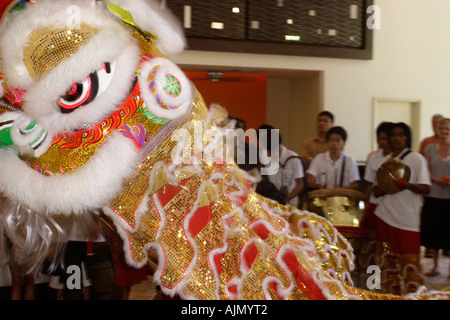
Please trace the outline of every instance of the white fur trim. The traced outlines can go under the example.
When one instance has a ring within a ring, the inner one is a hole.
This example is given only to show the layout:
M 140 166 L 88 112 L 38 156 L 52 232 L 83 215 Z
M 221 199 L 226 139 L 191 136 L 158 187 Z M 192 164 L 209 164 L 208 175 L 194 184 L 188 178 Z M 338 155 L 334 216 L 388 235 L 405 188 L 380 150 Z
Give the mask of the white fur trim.
M 24 97 L 24 103 L 23 108 L 31 117 L 36 119 L 50 134 L 55 135 L 64 131 L 71 131 L 80 129 L 81 126 L 87 124 L 95 124 L 101 121 L 115 110 L 127 97 L 129 93 L 128 88 L 132 81 L 137 64 L 139 60 L 139 55 L 137 47 L 128 42 L 116 59 L 114 74 L 109 86 L 105 91 L 90 103 L 81 107 L 70 113 L 66 114 L 61 113 L 56 102 L 66 91 L 74 81 L 86 78 L 92 70 L 98 69 L 107 61 L 109 57 L 105 57 L 99 50 L 91 52 L 91 50 L 81 50 L 68 60 L 63 63 L 49 73 L 47 77 L 29 89 L 27 93 Z M 95 64 L 91 56 L 94 52 L 97 52 Z M 84 67 L 79 66 L 81 61 L 87 61 Z M 86 65 L 91 65 L 91 67 L 86 68 Z
M 163 10 L 160 8 L 160 4 L 156 1 L 146 0 L 107 0 L 107 3 L 113 3 L 126 9 L 131 15 L 135 23 L 141 30 L 154 33 L 157 37 L 157 46 L 163 54 L 170 55 L 177 54 L 184 50 L 186 43 L 183 30 L 177 18 L 167 9 Z
M 117 133 L 108 139 L 87 164 L 71 173 L 64 175 L 57 174 L 51 177 L 45 176 L 30 168 L 12 152 L 8 150 L 0 150 L 0 190 L 7 197 L 40 213 L 57 214 L 78 214 L 100 208 L 113 198 L 121 188 L 123 180 L 130 175 L 135 167 L 135 160 L 137 156 L 137 152 L 132 141 Z
M 140 57 L 140 53 L 134 39 L 127 28 L 115 20 L 109 12 L 92 9 L 90 1 L 78 1 L 75 7 L 79 9 L 80 23 L 86 23 L 100 30 L 98 34 L 92 37 L 86 45 L 82 47 L 68 59 L 49 72 L 44 79 L 38 82 L 34 81 L 30 76 L 23 62 L 23 49 L 31 32 L 39 28 L 44 28 L 54 24 L 56 28 L 63 28 L 67 26 L 69 15 L 68 9 L 74 2 L 66 0 L 57 1 L 42 0 L 10 18 L 7 25 L 3 25 L 0 43 L 0 49 L 3 71 L 10 86 L 23 88 L 28 91 L 25 96 L 23 109 L 52 135 L 65 131 L 78 130 L 82 125 L 98 123 L 115 109 L 127 97 L 129 85 L 133 79 Z M 89 74 L 101 68 L 104 62 L 116 62 L 115 74 L 108 88 L 91 103 L 76 110 L 69 114 L 62 114 L 56 102 L 74 82 L 83 82 Z
M 264 295 L 265 300 L 272 300 L 269 287 L 270 283 L 274 282 L 278 285 L 277 290 L 277 294 L 280 294 L 280 292 L 279 288 L 282 288 L 283 286 L 281 280 L 274 276 L 266 276 L 262 282 L 262 288 Z
M 19 112 L 6 112 L 1 114 L 0 115 L 0 122 L 10 121 L 11 120 L 15 120 L 19 118 L 23 113 Z
M 31 5 L 15 14 L 10 16 L 7 23 L 3 24 L 0 30 L 0 52 L 3 60 L 2 65 L 4 73 L 7 77 L 9 85 L 13 87 L 19 87 L 25 90 L 29 88 L 34 82 L 31 78 L 23 62 L 24 58 L 24 49 L 27 45 L 28 39 L 31 33 L 39 29 L 43 29 L 51 26 L 55 28 L 66 28 L 68 24 L 85 23 L 104 31 L 109 30 L 102 40 L 103 46 L 110 41 L 116 41 L 116 38 L 124 38 L 120 29 L 126 30 L 108 14 L 92 9 L 90 1 L 82 0 L 76 2 L 68 0 L 60 0 L 56 1 L 44 0 L 40 0 L 35 4 Z M 101 32 L 89 41 L 91 41 L 102 34 Z M 91 55 L 93 59 L 98 52 L 94 52 Z M 89 63 L 90 59 L 83 62 Z M 83 68 L 80 64 L 78 67 Z M 77 80 L 84 80 L 84 78 Z
M 190 111 L 193 100 L 193 88 L 191 83 L 180 69 L 180 68 L 170 61 L 164 58 L 155 58 L 150 61 L 144 63 L 141 71 L 138 77 L 142 95 L 151 113 L 157 117 L 172 120 L 184 116 Z M 171 97 L 166 94 L 164 87 L 166 84 L 166 75 L 170 73 L 179 79 L 182 89 L 181 94 L 177 97 Z M 175 109 L 164 109 L 159 103 L 149 87 L 148 75 L 149 75 L 155 67 L 159 67 L 155 77 L 156 93 L 161 101 L 169 107 L 173 107 Z
M 21 114 L 13 123 L 11 132 L 11 136 L 13 140 L 16 145 L 21 146 L 29 145 L 40 136 L 42 132 L 39 125 L 37 124 L 29 130 L 25 129 L 33 122 L 26 114 Z

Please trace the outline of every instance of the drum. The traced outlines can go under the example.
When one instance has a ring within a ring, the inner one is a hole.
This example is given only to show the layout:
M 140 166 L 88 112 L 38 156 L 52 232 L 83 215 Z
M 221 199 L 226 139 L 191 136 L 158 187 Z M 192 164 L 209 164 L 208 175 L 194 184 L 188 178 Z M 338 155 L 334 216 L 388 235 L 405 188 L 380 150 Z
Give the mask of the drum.
M 361 220 L 364 212 L 366 196 L 361 192 L 355 190 L 340 188 L 334 189 L 321 189 L 308 192 L 308 210 L 322 216 L 331 222 L 335 227 L 348 241 L 351 245 L 355 257 L 354 262 L 354 269 L 351 273 L 352 280 L 358 286 L 364 280 L 361 280 L 366 273 L 361 263 L 362 253 L 362 248 L 367 238 L 366 232 L 365 228 L 361 226 Z
M 365 232 L 360 226 L 361 219 L 364 211 L 366 197 L 362 192 L 355 190 L 340 188 L 334 189 L 321 189 L 308 192 L 308 197 L 307 210 L 315 213 L 326 218 L 345 236 L 363 236 Z

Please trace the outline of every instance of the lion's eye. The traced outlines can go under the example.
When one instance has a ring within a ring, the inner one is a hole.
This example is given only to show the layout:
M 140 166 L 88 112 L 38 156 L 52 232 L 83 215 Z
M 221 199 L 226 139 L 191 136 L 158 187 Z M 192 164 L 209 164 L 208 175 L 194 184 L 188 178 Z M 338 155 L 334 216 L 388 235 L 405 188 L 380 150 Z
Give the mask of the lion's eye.
M 113 75 L 111 63 L 105 63 L 103 67 L 99 70 L 90 74 L 84 82 L 74 82 L 71 87 L 58 101 L 58 105 L 62 113 L 70 113 L 82 106 L 89 104 L 107 88 Z
M 89 103 L 96 97 L 98 90 L 98 80 L 95 75 L 96 74 L 92 74 L 87 77 L 86 81 L 79 83 L 73 83 L 71 89 L 66 92 L 66 94 L 59 99 L 58 104 L 60 108 L 63 113 L 68 113 L 72 112 L 76 109 L 81 106 Z

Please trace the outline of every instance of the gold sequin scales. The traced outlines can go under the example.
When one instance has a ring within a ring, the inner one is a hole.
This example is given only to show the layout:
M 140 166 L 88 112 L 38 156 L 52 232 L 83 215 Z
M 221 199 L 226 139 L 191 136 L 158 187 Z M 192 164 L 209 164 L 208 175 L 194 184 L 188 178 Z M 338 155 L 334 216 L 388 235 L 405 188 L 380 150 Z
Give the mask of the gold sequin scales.
M 186 297 L 206 299 L 324 299 L 332 296 L 340 299 L 378 297 L 373 293 L 353 288 L 349 273 L 353 266 L 353 253 L 349 243 L 336 229 L 323 218 L 280 205 L 256 194 L 246 182 L 245 175 L 234 163 L 225 163 L 215 160 L 211 162 L 195 152 L 194 143 L 188 153 L 193 163 L 171 167 L 171 150 L 176 146 L 169 136 L 147 157 L 131 177 L 126 181 L 124 189 L 111 203 L 109 207 L 124 232 L 132 264 L 144 265 L 148 258 L 148 247 L 154 248 L 159 254 L 157 277 L 166 293 L 177 292 Z M 179 126 L 193 132 L 191 124 L 206 119 L 206 108 L 201 96 L 197 93 L 192 113 Z M 210 128 L 214 128 L 212 119 Z
M 32 79 L 39 80 L 46 76 L 52 70 L 61 63 L 66 60 L 88 42 L 90 38 L 99 32 L 99 30 L 86 24 L 81 24 L 80 27 L 56 29 L 52 26 L 32 32 L 29 37 L 27 45 L 24 50 L 24 62 Z

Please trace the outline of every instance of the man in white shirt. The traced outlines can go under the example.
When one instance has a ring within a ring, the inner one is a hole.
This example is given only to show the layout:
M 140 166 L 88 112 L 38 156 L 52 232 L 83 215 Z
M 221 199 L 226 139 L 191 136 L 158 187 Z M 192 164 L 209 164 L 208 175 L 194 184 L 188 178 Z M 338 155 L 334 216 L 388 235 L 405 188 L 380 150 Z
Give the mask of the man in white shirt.
M 391 157 L 399 159 L 410 168 L 411 174 L 409 181 L 401 180 L 396 181 L 400 192 L 386 195 L 379 185 L 375 184 L 372 189 L 379 202 L 375 210 L 376 220 L 376 238 L 378 242 L 377 261 L 382 270 L 382 279 L 383 289 L 385 293 L 401 294 L 415 292 L 423 282 L 420 263 L 420 215 L 423 197 L 430 192 L 431 181 L 426 159 L 420 153 L 411 151 L 411 132 L 409 127 L 403 122 L 393 124 L 389 136 L 392 152 Z M 404 292 L 400 291 L 403 286 Z M 404 282 L 402 287 L 402 277 Z
M 376 216 L 373 214 L 379 201 L 372 192 L 372 187 L 376 179 L 376 172 L 382 164 L 390 158 L 391 150 L 389 139 L 390 126 L 394 123 L 390 122 L 383 122 L 378 125 L 376 132 L 378 149 L 369 153 L 366 161 L 364 173 L 365 189 L 366 200 L 364 208 L 364 212 L 359 225 L 364 229 L 366 235 L 361 242 L 361 257 L 360 261 L 362 270 L 366 270 L 370 265 L 375 265 L 376 245 L 375 235 L 376 231 Z
M 375 228 L 374 221 L 374 212 L 378 202 L 377 198 L 372 194 L 372 187 L 375 181 L 376 173 L 381 165 L 390 158 L 391 150 L 389 139 L 389 131 L 393 123 L 389 122 L 382 122 L 377 128 L 376 132 L 377 138 L 378 150 L 371 152 L 368 156 L 366 162 L 364 175 L 364 179 L 366 183 L 366 194 L 368 201 L 366 201 L 364 213 L 364 226 L 369 234 L 368 233 L 369 238 L 375 238 L 373 233 Z
M 304 172 L 302 163 L 297 153 L 296 153 L 282 145 L 282 139 L 281 134 L 277 131 L 279 137 L 278 141 L 273 141 L 272 138 L 273 130 L 277 130 L 270 126 L 267 125 L 260 127 L 259 133 L 264 142 L 260 144 L 261 159 L 267 159 L 269 156 L 272 166 L 274 162 L 278 162 L 279 166 L 275 173 L 268 176 L 269 181 L 274 184 L 276 188 L 285 194 L 287 204 L 298 208 L 299 204 L 299 196 L 304 188 Z M 265 132 L 260 132 L 261 128 L 265 129 Z M 277 142 L 274 145 L 273 142 Z
M 343 154 L 343 150 L 347 137 L 346 130 L 339 126 L 331 128 L 326 135 L 329 146 L 329 150 L 323 153 L 318 154 L 312 161 L 307 171 L 306 177 L 307 185 L 309 189 L 339 188 L 358 189 L 360 177 L 358 167 L 354 158 Z

